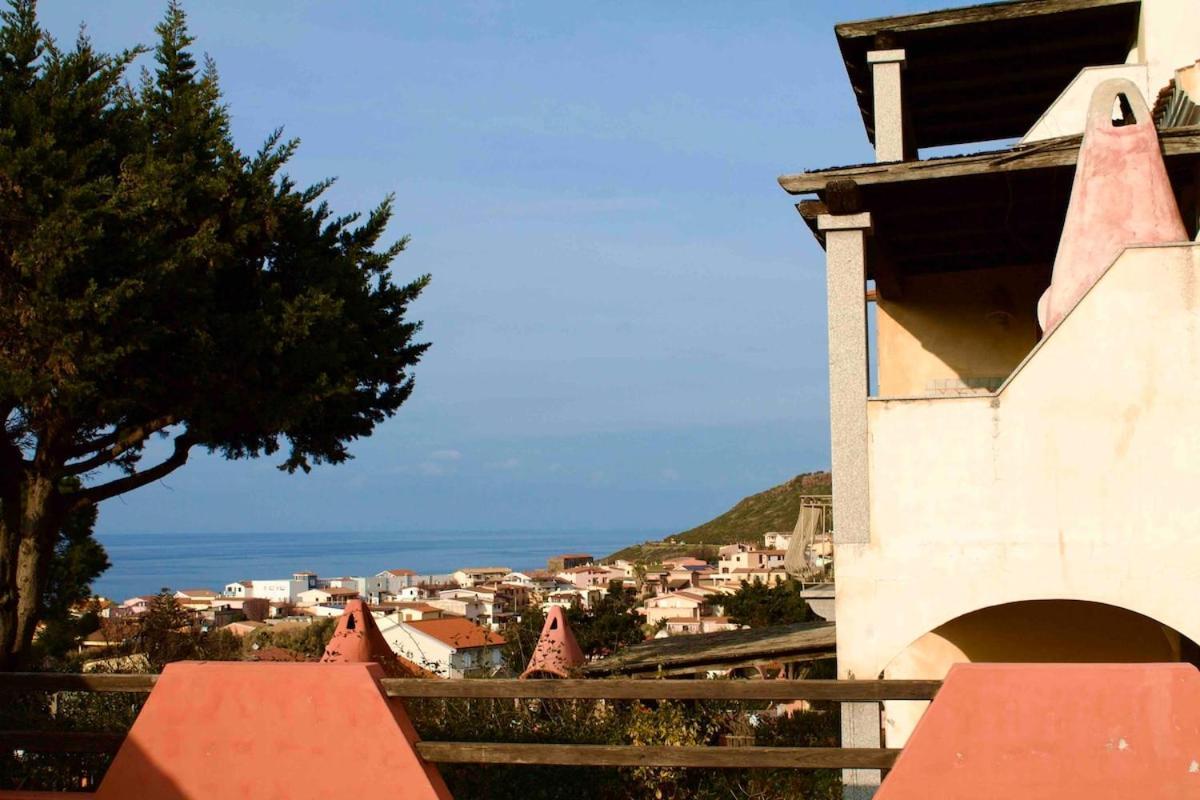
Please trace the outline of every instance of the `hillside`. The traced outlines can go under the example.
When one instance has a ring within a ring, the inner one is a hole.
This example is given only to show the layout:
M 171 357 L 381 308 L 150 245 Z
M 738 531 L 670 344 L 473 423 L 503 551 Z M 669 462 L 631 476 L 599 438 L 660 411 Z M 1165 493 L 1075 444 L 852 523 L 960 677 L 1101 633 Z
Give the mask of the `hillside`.
M 831 493 L 831 475 L 827 472 L 814 472 L 799 475 L 784 483 L 743 499 L 723 514 L 697 527 L 668 537 L 661 542 L 649 542 L 625 548 L 611 555 L 607 560 L 622 558 L 633 560 L 652 561 L 686 553 L 699 553 L 697 545 L 717 546 L 745 540 L 758 540 L 765 533 L 771 531 L 790 531 L 794 527 L 799 511 L 801 497 L 805 495 L 825 495 Z

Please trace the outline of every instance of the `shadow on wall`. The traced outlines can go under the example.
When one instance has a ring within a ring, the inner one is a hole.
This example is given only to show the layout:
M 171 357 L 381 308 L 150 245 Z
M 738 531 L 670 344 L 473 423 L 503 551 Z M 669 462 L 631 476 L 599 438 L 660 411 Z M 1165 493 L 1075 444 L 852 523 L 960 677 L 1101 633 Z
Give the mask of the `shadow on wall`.
M 119 751 L 118 758 L 123 759 L 129 764 L 137 763 L 137 782 L 132 784 L 126 779 L 109 780 L 107 775 L 101 782 L 95 796 L 99 800 L 127 800 L 136 797 L 152 800 L 206 800 L 203 794 L 185 791 L 170 775 L 158 767 L 158 761 L 164 755 L 147 752 L 140 743 L 127 738 Z M 252 797 L 253 793 L 247 793 L 243 797 Z M 112 775 L 114 771 L 111 766 L 108 774 Z M 30 795 L 31 800 L 38 795 Z M 118 764 L 114 761 L 113 768 Z
M 914 276 L 905 280 L 903 294 L 899 299 L 878 301 L 876 311 L 876 344 L 878 355 L 878 397 L 940 396 L 994 391 L 1038 342 L 1036 301 L 1049 283 L 1049 264 Z

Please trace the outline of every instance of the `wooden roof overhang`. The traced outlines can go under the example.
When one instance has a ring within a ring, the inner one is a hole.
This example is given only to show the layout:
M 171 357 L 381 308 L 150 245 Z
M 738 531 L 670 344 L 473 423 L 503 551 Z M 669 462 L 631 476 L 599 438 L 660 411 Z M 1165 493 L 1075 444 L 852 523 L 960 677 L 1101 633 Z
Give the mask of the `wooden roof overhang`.
M 653 639 L 632 645 L 607 658 L 585 665 L 582 670 L 587 677 L 620 674 L 635 676 L 657 676 L 688 675 L 711 670 L 722 670 L 780 662 L 809 661 L 831 658 L 836 655 L 836 638 L 834 622 L 817 622 L 795 624 Z
M 825 213 L 844 214 L 869 211 L 874 231 L 868 240 L 867 273 L 885 297 L 904 276 L 1013 265 L 1052 265 L 1068 206 L 1081 136 L 1069 136 L 996 151 L 918 161 L 884 163 L 834 168 L 780 177 L 779 184 L 792 195 L 816 195 L 796 207 L 822 247 L 825 235 L 817 229 L 817 216 Z M 1195 186 L 1200 165 L 1200 126 L 1163 130 L 1159 132 L 1165 163 L 1190 227 L 1194 223 L 1195 193 L 1182 190 Z
M 870 50 L 905 49 L 906 60 L 902 86 L 913 146 L 920 148 L 1021 137 L 1084 67 L 1124 63 L 1136 38 L 1141 0 L 1021 0 L 839 24 L 834 30 L 870 141 L 874 143 L 873 82 L 866 55 Z

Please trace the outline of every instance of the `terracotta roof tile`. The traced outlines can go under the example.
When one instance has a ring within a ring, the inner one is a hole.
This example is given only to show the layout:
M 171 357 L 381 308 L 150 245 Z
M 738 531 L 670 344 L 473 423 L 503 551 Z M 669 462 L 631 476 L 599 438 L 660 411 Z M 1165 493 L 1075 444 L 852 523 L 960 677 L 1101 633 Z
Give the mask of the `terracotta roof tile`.
M 502 636 L 487 630 L 464 618 L 457 617 L 432 620 L 411 621 L 404 624 L 452 647 L 460 649 L 502 645 L 506 642 Z

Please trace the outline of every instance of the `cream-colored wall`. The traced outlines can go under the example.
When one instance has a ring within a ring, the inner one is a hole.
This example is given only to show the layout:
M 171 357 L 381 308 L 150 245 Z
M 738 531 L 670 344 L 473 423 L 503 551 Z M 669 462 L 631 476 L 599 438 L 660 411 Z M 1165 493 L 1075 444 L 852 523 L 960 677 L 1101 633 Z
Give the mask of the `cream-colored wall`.
M 1037 342 L 1036 302 L 1049 280 L 1046 268 L 1025 267 L 966 271 L 906 278 L 902 299 L 877 301 L 878 384 L 880 397 L 906 397 L 964 393 L 964 380 L 1006 378 Z
M 1200 56 L 1200 20 L 1196 0 L 1142 0 L 1140 20 L 1136 46 L 1129 55 L 1129 63 L 1145 63 L 1148 71 L 1147 80 L 1151 92 L 1155 94 L 1173 78 L 1176 70 L 1194 63 Z M 1147 96 L 1148 101 L 1153 105 L 1153 96 Z
M 1151 87 L 1148 83 L 1148 72 L 1145 64 L 1133 63 L 1121 65 L 1094 66 L 1083 69 L 1030 129 L 1020 141 L 1024 144 L 1062 136 L 1077 135 L 1083 132 L 1092 95 L 1098 84 L 1110 79 L 1123 78 L 1132 81 L 1147 101 L 1147 105 L 1152 106 L 1160 86 Z
M 1016 601 L 1054 599 L 1090 600 L 1137 612 L 1200 642 L 1200 504 L 1195 501 L 1200 468 L 1200 244 L 1129 248 L 995 395 L 938 399 L 875 400 L 868 403 L 870 541 L 837 544 L 836 611 L 840 676 L 873 678 L 916 639 L 971 611 Z
M 1135 83 L 1151 107 L 1160 90 L 1173 78 L 1175 70 L 1194 64 L 1200 57 L 1200 17 L 1195 0 L 1142 0 L 1137 40 L 1124 65 L 1097 65 L 1083 69 L 1021 140 L 1026 143 L 1061 136 L 1080 134 L 1083 130 L 1087 108 L 1092 92 L 1098 83 L 1109 78 L 1127 78 Z

